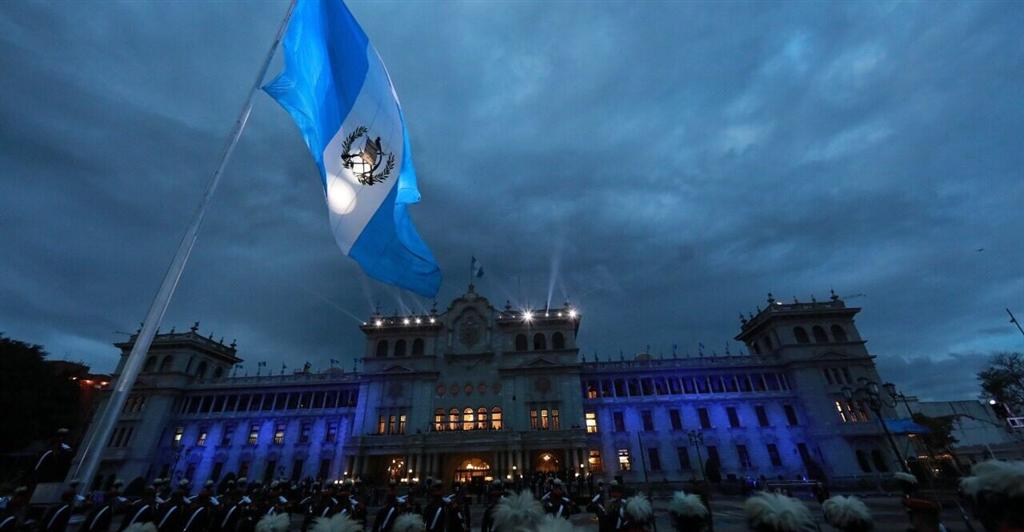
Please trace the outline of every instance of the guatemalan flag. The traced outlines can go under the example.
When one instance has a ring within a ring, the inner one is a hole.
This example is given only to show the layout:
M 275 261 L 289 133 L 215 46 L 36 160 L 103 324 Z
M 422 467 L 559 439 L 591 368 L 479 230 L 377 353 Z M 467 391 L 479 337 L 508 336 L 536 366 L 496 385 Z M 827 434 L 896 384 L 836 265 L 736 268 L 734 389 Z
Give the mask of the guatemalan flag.
M 285 71 L 263 88 L 294 118 L 320 171 L 333 234 L 343 252 L 358 262 L 369 276 L 428 297 L 435 296 L 440 286 L 441 274 L 434 257 L 415 229 L 408 213 L 408 206 L 421 200 L 410 150 L 409 136 L 398 100 L 385 66 L 364 32 L 341 0 L 298 0 L 284 41 Z

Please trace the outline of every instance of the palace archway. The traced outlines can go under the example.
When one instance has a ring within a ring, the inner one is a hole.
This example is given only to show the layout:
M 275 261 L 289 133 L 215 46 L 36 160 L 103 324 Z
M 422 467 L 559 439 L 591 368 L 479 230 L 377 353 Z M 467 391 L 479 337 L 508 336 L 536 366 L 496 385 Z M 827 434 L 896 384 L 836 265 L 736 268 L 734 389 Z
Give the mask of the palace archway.
M 473 457 L 460 462 L 455 471 L 455 480 L 458 482 L 471 482 L 475 479 L 485 480 L 491 478 L 491 468 L 489 464 L 478 457 Z
M 556 473 L 561 471 L 561 464 L 559 459 L 555 453 L 547 451 L 543 451 L 536 455 L 535 466 L 535 471 L 542 473 Z

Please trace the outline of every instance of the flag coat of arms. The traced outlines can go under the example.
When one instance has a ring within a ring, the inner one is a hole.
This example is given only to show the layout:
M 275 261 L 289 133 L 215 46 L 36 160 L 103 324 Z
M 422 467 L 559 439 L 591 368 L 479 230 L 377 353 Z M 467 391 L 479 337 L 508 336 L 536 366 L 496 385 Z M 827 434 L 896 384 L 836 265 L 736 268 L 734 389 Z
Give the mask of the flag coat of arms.
M 434 256 L 415 229 L 407 208 L 420 200 L 408 134 L 399 101 L 382 60 L 342 0 L 298 0 L 284 40 L 285 69 L 264 88 L 294 119 L 319 169 L 328 210 L 331 229 L 341 250 L 359 263 L 365 273 L 374 278 L 432 298 L 438 291 L 442 277 Z

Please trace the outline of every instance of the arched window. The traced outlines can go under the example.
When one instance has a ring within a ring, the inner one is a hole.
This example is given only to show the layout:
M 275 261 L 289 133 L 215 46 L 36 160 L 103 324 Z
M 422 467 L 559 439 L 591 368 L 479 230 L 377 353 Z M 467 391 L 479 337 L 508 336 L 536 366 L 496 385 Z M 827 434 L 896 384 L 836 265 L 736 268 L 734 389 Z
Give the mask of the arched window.
M 412 349 L 412 356 L 422 356 L 424 353 L 424 340 L 421 338 L 417 338 L 413 340 Z
M 835 342 L 847 342 L 848 338 L 846 332 L 841 326 L 837 324 L 833 324 L 831 327 L 831 332 Z
M 515 338 L 515 351 L 527 351 L 528 345 L 527 338 L 525 334 L 517 334 Z
M 883 454 L 879 449 L 875 449 L 871 451 L 872 460 L 876 469 L 880 472 L 888 472 L 889 470 L 887 465 Z
M 436 409 L 434 413 L 434 431 L 445 431 L 444 414 L 444 409 Z
M 463 417 L 462 430 L 467 431 L 474 429 L 475 413 L 473 408 L 468 407 L 463 410 Z
M 536 333 L 533 338 L 533 350 L 546 350 L 546 340 L 545 336 L 541 333 Z
M 491 409 L 490 424 L 490 428 L 493 430 L 502 430 L 502 409 L 499 407 L 494 407 Z
M 869 460 L 866 452 L 862 450 L 856 450 L 856 456 L 858 464 L 862 472 L 869 473 L 871 472 L 871 468 Z
M 396 341 L 393 356 L 398 357 L 404 357 L 406 353 L 406 341 L 401 339 Z
M 815 343 L 828 343 L 828 339 L 827 335 L 825 331 L 822 327 L 818 326 L 813 326 L 812 332 L 814 337 Z
M 159 372 L 169 372 L 173 363 L 173 357 L 170 355 L 166 355 L 163 359 L 160 365 Z
M 207 369 L 207 363 L 203 360 L 198 366 L 196 372 L 196 377 L 201 379 L 205 377 Z
M 552 348 L 558 350 L 565 348 L 565 339 L 564 335 L 560 332 L 555 332 L 552 336 Z
M 376 347 L 376 357 L 386 357 L 388 353 L 388 342 L 385 340 L 379 340 Z
M 488 412 L 486 407 L 480 407 L 477 409 L 476 426 L 476 430 L 484 430 L 488 429 Z
M 190 373 L 192 365 L 195 360 L 195 356 L 191 356 L 186 364 L 185 373 Z
M 153 371 L 156 361 L 156 357 L 150 356 L 145 362 L 143 372 L 149 372 Z
M 220 366 L 219 366 L 215 368 L 213 376 L 214 379 L 218 379 L 222 378 L 224 370 L 224 368 Z
M 459 410 L 456 408 L 451 408 L 449 411 L 449 430 L 455 431 L 459 429 Z
M 802 344 L 806 344 L 810 343 L 809 337 L 806 331 L 803 327 L 794 327 L 793 332 L 797 343 Z

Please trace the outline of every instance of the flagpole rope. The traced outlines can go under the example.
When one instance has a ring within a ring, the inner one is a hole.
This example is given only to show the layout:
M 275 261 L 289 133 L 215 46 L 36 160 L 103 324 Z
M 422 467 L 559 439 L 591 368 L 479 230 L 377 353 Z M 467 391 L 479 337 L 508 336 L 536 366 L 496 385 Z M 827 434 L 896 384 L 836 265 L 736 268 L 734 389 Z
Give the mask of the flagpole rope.
M 91 434 L 82 452 L 80 461 L 68 478 L 80 480 L 79 492 L 84 494 L 90 487 L 99 467 L 105 442 L 109 440 L 129 394 L 142 367 L 144 361 L 182 275 L 195 243 L 213 195 L 251 115 L 254 100 L 287 27 L 297 0 L 291 0 L 272 44 L 266 55 L 222 153 L 220 162 L 209 180 L 206 190 L 167 270 L 120 374 L 114 384 L 113 389 L 100 418 L 92 427 Z

